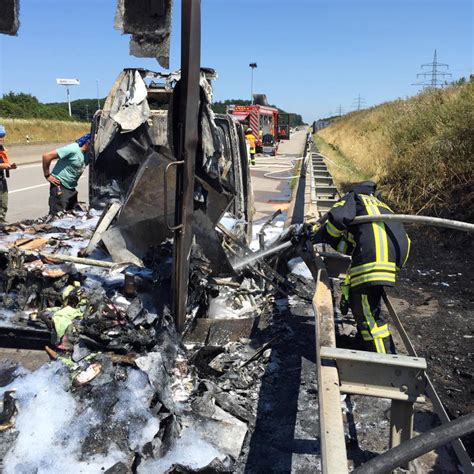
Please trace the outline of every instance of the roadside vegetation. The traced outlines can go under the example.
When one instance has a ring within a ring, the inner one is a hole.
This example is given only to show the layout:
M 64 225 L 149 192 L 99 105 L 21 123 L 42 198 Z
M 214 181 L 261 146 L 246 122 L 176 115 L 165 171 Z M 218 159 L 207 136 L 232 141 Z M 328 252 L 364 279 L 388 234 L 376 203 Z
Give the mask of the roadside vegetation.
M 7 131 L 6 142 L 7 147 L 12 144 L 23 144 L 27 143 L 26 135 L 31 143 L 40 143 L 45 142 L 54 143 L 69 142 L 90 131 L 90 124 L 83 122 L 53 120 L 33 119 L 5 119 L 0 116 L 0 124 L 4 125 Z
M 98 108 L 98 104 L 97 99 L 80 99 L 71 101 L 72 117 L 69 116 L 68 107 L 67 102 L 49 103 L 41 103 L 34 95 L 23 93 L 15 93 L 11 92 L 4 95 L 0 100 L 0 117 L 4 118 L 27 119 L 38 118 L 51 120 L 74 121 L 90 121 Z M 106 99 L 101 99 L 101 105 Z
M 377 182 L 382 193 L 394 204 L 398 211 L 412 213 L 428 213 L 436 215 L 452 216 L 472 222 L 474 215 L 474 80 L 468 82 L 462 81 L 445 89 L 426 90 L 414 97 L 405 100 L 401 99 L 368 109 L 350 113 L 337 119 L 327 128 L 319 131 L 314 138 L 321 152 L 337 164 L 328 163 L 339 185 L 355 180 L 371 179 Z

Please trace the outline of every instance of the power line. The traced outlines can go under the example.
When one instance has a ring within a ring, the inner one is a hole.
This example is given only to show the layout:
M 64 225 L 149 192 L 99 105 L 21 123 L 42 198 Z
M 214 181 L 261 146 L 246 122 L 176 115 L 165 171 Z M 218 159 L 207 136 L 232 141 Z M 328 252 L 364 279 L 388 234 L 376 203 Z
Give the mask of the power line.
M 353 101 L 353 108 L 356 108 L 356 110 L 361 110 L 366 104 L 366 100 L 360 96 L 360 94 L 359 92 L 357 99 L 356 97 Z
M 443 87 L 446 83 L 445 77 L 453 75 L 445 71 L 449 69 L 449 65 L 444 63 L 439 63 L 437 60 L 437 50 L 435 49 L 434 53 L 433 62 L 424 64 L 421 65 L 421 69 L 430 68 L 430 71 L 418 73 L 416 78 L 421 77 L 427 79 L 423 81 L 418 83 L 412 84 L 413 85 L 423 86 L 423 88 L 432 88 Z
M 343 115 L 344 111 L 341 105 L 339 105 L 339 107 L 337 109 L 337 115 L 339 116 Z

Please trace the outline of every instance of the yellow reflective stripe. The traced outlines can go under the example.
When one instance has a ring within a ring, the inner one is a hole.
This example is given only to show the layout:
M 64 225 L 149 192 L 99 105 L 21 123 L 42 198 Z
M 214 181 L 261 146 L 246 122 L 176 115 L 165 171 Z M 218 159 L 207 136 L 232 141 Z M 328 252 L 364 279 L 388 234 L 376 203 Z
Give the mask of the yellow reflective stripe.
M 386 271 L 391 271 L 396 272 L 396 264 L 393 262 L 372 262 L 365 264 L 359 265 L 351 268 L 349 272 L 351 276 L 361 275 L 360 274 L 375 270 Z
M 373 335 L 367 330 L 362 330 L 361 333 L 362 336 L 364 341 L 371 341 L 378 338 L 379 339 L 383 339 L 390 336 L 390 333 L 387 329 L 386 334 L 380 335 Z
M 411 247 L 411 240 L 407 234 L 408 245 L 407 250 L 407 254 L 402 265 L 402 267 L 404 267 L 408 259 L 410 253 Z
M 384 223 L 382 222 L 373 222 L 372 226 L 374 237 L 376 253 L 376 261 L 388 262 L 388 241 Z M 380 211 L 377 206 L 377 200 L 371 196 L 367 196 L 361 195 L 364 204 L 367 212 L 369 216 L 381 215 Z
M 366 321 L 369 326 L 370 332 L 372 333 L 371 328 L 376 327 L 376 323 L 374 318 L 369 304 L 367 295 L 363 294 L 361 299 L 362 301 L 363 314 Z
M 386 353 L 385 346 L 382 339 L 378 338 L 374 338 L 374 342 L 376 349 L 377 352 L 380 353 Z
M 345 200 L 341 200 L 337 202 L 333 205 L 333 208 L 342 206 L 344 205 L 346 201 Z
M 378 337 L 383 338 L 391 335 L 387 324 L 383 325 L 374 327 L 371 331 L 372 336 L 374 337 Z
M 392 209 L 385 203 L 381 201 L 377 198 L 375 196 L 371 196 L 372 200 L 375 202 L 378 207 L 382 207 L 387 209 L 388 210 L 393 213 Z
M 382 272 L 378 272 L 376 273 L 372 273 L 368 275 L 353 277 L 351 279 L 351 288 L 364 283 L 375 281 L 380 281 L 384 282 L 395 283 L 396 279 L 394 273 Z
M 338 236 L 339 238 L 343 231 L 340 230 L 329 221 L 326 224 L 326 229 L 330 235 L 337 238 Z

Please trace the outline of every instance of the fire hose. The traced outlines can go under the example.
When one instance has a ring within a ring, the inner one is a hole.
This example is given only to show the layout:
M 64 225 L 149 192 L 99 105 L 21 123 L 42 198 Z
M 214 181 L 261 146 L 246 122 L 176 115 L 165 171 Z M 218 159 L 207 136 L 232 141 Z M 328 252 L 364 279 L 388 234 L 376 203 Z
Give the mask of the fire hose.
M 354 474 L 379 474 L 389 472 L 396 468 L 409 462 L 438 447 L 446 444 L 473 431 L 474 431 L 474 412 L 458 418 L 452 422 L 441 425 L 407 441 L 372 459 L 353 471 Z
M 362 216 L 356 217 L 352 222 L 352 224 L 357 224 L 381 221 L 394 221 L 406 223 L 420 224 L 432 226 L 441 227 L 470 232 L 474 232 L 474 224 L 465 222 L 440 218 L 425 216 L 418 216 L 399 214 L 383 214 L 385 215 Z
M 385 215 L 365 216 L 359 216 L 353 219 L 350 225 L 367 223 L 371 222 L 390 221 L 427 225 L 447 228 L 470 232 L 474 232 L 474 224 L 458 221 L 432 217 L 395 214 L 383 214 Z M 291 232 L 287 232 L 280 240 L 289 239 L 275 246 L 253 254 L 248 256 L 243 260 L 234 265 L 234 270 L 239 270 L 245 267 L 250 263 L 260 260 L 273 254 L 282 252 L 293 245 L 291 241 Z M 327 218 L 328 214 L 324 214 L 316 223 L 322 224 Z

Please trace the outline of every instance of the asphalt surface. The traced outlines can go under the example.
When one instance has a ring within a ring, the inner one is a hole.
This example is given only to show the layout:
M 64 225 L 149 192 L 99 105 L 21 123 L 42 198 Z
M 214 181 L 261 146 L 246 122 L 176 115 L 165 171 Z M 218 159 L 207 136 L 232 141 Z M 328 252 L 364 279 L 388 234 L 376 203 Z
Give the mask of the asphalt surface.
M 7 222 L 12 223 L 25 219 L 33 219 L 44 216 L 48 213 L 49 182 L 46 181 L 43 175 L 41 161 L 41 157 L 43 153 L 62 145 L 63 144 L 44 144 L 40 145 L 35 145 L 12 147 L 8 147 L 9 151 L 10 161 L 17 163 L 18 169 L 10 171 L 10 178 L 8 179 L 9 193 L 9 203 L 7 215 Z M 78 189 L 80 201 L 88 202 L 88 175 L 87 170 L 80 179 Z
M 254 194 L 255 208 L 254 220 L 258 220 L 265 217 L 269 217 L 277 210 L 287 211 L 291 198 L 290 179 L 279 179 L 285 177 L 292 176 L 293 172 L 293 164 L 292 160 L 301 156 L 304 149 L 306 137 L 306 129 L 293 133 L 289 140 L 282 141 L 279 146 L 275 157 L 256 155 L 256 165 L 250 167 Z

